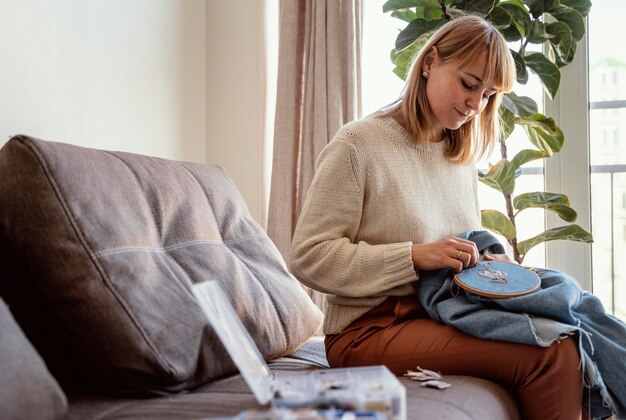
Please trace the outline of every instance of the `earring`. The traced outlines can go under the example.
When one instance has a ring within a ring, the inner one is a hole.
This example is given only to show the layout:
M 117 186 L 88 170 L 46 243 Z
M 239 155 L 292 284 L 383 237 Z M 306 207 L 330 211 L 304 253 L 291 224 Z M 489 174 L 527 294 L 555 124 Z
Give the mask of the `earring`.
M 429 73 L 426 71 L 425 70 L 422 74 L 424 78 L 428 79 Z

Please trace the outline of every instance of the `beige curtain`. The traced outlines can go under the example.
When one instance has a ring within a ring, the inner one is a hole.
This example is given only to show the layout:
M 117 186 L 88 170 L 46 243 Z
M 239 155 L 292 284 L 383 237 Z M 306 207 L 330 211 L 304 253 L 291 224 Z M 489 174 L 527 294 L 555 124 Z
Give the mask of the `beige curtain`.
M 268 220 L 268 233 L 286 260 L 289 256 L 291 241 L 301 208 L 314 173 L 314 164 L 319 153 L 342 125 L 357 118 L 361 110 L 360 80 L 361 76 L 360 60 L 362 31 L 362 0 L 281 0 L 280 5 L 279 53 L 273 161 Z M 314 302 L 324 310 L 324 300 L 321 294 L 307 289 Z

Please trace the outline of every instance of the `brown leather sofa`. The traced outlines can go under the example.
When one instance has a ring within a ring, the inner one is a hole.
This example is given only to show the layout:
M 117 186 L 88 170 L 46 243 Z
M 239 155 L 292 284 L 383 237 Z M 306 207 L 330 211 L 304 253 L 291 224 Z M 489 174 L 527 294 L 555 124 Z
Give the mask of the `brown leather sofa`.
M 121 152 L 108 152 L 16 135 L 0 151 L 0 413 L 1 419 L 180 419 L 230 417 L 259 406 L 190 293 L 190 285 L 210 279 L 218 280 L 271 369 L 321 369 L 326 365 L 321 338 L 313 336 L 323 317 L 288 271 L 276 248 L 250 215 L 236 187 L 220 167 L 187 162 L 178 162 Z M 472 377 L 445 377 L 452 386 L 444 390 L 429 389 L 402 377 L 407 393 L 407 418 L 492 419 L 519 419 L 515 402 L 502 386 Z

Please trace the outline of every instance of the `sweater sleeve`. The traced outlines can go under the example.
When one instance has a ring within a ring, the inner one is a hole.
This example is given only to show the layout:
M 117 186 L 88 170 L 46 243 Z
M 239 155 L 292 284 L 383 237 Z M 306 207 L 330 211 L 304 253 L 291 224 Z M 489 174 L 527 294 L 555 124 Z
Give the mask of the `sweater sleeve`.
M 366 188 L 366 164 L 360 160 L 359 152 L 355 146 L 336 137 L 323 150 L 317 162 L 316 172 L 299 219 L 294 235 L 290 260 L 290 269 L 301 282 L 312 288 L 325 293 L 353 297 L 375 296 L 395 287 L 409 283 L 417 279 L 411 257 L 411 242 L 381 244 L 371 244 L 364 241 L 355 242 L 360 225 Z

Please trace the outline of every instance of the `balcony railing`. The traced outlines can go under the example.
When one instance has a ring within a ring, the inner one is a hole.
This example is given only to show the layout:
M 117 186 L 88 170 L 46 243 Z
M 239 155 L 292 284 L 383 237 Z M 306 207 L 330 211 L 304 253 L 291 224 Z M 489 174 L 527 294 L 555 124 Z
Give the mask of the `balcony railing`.
M 616 256 L 616 228 L 615 181 L 616 176 L 622 174 L 626 174 L 626 165 L 618 164 L 609 164 L 605 165 L 590 165 L 590 174 L 605 174 L 609 175 L 609 201 L 608 206 L 610 213 L 607 221 L 610 225 L 609 229 L 610 235 L 610 275 L 608 280 L 610 281 L 610 302 L 604 302 L 606 306 L 610 308 L 613 315 L 619 312 L 623 316 L 626 312 L 626 301 L 620 301 L 616 299 L 616 276 L 617 268 L 616 264 L 618 263 Z M 521 168 L 521 175 L 544 175 L 544 167 L 536 167 L 525 167 Z M 592 285 L 596 284 L 601 281 L 605 281 L 608 279 L 592 279 Z M 626 105 L 626 101 L 622 101 Z M 626 188 L 626 183 L 623 187 Z
M 614 315 L 618 312 L 622 314 L 626 313 L 626 302 L 616 300 L 616 276 L 617 270 L 616 263 L 619 263 L 616 257 L 617 242 L 616 233 L 616 214 L 615 192 L 616 184 L 615 180 L 618 175 L 626 173 L 626 165 L 614 164 L 616 165 L 591 165 L 590 170 L 591 174 L 609 174 L 609 181 L 608 208 L 610 214 L 607 221 L 601 222 L 610 224 L 609 232 L 610 236 L 610 264 L 609 268 L 610 272 L 610 287 L 611 293 L 610 302 L 610 306 Z M 594 279 L 595 283 L 603 279 Z M 621 186 L 626 187 L 626 185 Z
M 622 262 L 616 260 L 617 239 L 616 236 L 616 206 L 615 199 L 616 177 L 622 174 L 626 173 L 626 165 L 620 164 L 603 164 L 601 165 L 591 165 L 590 172 L 592 177 L 595 175 L 599 176 L 608 175 L 609 181 L 608 193 L 609 221 L 610 264 L 609 268 L 610 272 L 610 305 L 613 315 L 617 315 L 624 319 L 626 312 L 626 303 L 623 299 L 620 301 L 616 300 L 616 291 L 617 287 L 616 282 L 616 263 Z M 626 109 L 626 100 L 603 100 L 589 102 L 589 110 Z M 594 278 L 592 285 L 597 285 L 606 279 Z M 622 181 L 617 187 L 626 188 L 626 181 Z M 592 212 L 602 210 L 592 208 Z M 592 264 L 600 264 L 600 261 L 592 262 Z M 608 223 L 604 219 L 601 223 Z M 605 201 L 605 196 L 601 198 Z M 619 146 L 624 147 L 623 143 Z M 594 191 L 591 192 L 593 197 Z

